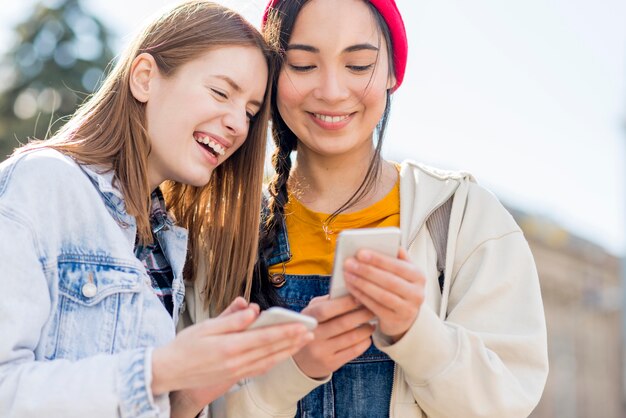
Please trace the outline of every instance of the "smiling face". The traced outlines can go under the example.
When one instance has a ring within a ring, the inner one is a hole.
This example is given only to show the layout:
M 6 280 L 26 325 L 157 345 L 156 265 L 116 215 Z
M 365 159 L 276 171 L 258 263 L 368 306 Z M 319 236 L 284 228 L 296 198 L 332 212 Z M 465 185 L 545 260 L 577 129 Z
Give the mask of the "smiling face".
M 252 119 L 260 109 L 264 97 L 268 76 L 267 64 L 262 53 L 258 48 L 250 46 L 230 46 L 213 49 L 176 69 L 172 75 L 165 76 L 160 72 L 151 56 L 147 54 L 134 66 L 139 86 L 132 90 L 137 99 L 146 103 L 146 120 L 151 149 L 148 159 L 148 175 L 151 188 L 155 188 L 166 179 L 199 187 L 208 183 L 214 169 L 232 155 L 246 140 Z
M 297 136 L 299 153 L 310 152 L 327 156 L 345 154 L 359 149 L 368 154 L 372 151 L 372 134 L 385 109 L 387 90 L 393 86 L 394 80 L 389 75 L 387 46 L 370 10 L 363 0 L 311 0 L 302 9 L 296 20 L 288 45 L 284 64 L 278 79 L 277 92 L 277 106 L 281 116 L 287 125 Z

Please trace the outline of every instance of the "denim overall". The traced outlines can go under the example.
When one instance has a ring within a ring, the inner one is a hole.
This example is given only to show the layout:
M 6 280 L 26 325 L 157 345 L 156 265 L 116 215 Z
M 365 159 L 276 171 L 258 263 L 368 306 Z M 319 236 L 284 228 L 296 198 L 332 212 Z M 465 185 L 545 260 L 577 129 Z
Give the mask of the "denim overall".
M 346 364 L 334 373 L 331 381 L 315 389 L 299 401 L 296 418 L 388 418 L 394 373 L 394 361 L 371 344 L 365 353 Z M 286 307 L 299 312 L 306 307 L 312 298 L 328 294 L 330 277 L 326 275 L 292 275 L 284 274 L 285 282 L 277 291 Z M 277 234 L 276 245 L 267 261 L 268 266 L 285 262 L 290 259 L 289 243 L 284 222 Z

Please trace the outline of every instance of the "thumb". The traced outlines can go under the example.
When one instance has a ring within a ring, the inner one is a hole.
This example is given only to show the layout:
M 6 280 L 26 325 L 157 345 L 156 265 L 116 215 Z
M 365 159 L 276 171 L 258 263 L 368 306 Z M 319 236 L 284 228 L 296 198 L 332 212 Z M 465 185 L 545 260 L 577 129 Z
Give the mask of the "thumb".
M 407 261 L 410 260 L 410 259 L 407 252 L 404 248 L 401 247 L 398 252 L 398 257 L 399 259 Z
M 219 316 L 220 317 L 225 316 L 244 309 L 249 306 L 247 302 L 244 298 L 239 296 L 234 299 L 230 304 Z

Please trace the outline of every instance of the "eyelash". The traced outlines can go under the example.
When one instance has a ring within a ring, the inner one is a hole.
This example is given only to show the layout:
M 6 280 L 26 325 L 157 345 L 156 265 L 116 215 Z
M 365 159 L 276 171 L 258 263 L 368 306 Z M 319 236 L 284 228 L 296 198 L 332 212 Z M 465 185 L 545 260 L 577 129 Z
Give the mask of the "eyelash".
M 370 70 L 374 65 L 375 64 L 369 64 L 361 66 L 357 65 L 351 65 L 345 66 L 349 69 L 355 72 L 365 72 Z M 289 67 L 293 70 L 297 72 L 308 72 L 316 68 L 316 67 L 312 65 L 308 66 L 299 66 L 291 65 L 290 63 Z
M 351 70 L 357 72 L 364 72 L 369 70 L 375 65 L 373 64 L 367 64 L 369 65 L 359 66 L 358 65 L 346 66 Z
M 216 89 L 212 88 L 211 87 L 211 91 L 218 95 L 219 96 L 224 99 L 228 99 L 228 95 L 225 93 Z
M 289 67 L 293 70 L 297 72 L 306 72 L 310 71 L 316 67 L 311 65 L 307 66 L 298 66 L 289 64 Z
M 211 87 L 211 91 L 220 97 L 227 100 L 229 96 L 225 93 L 219 90 L 212 88 Z M 249 123 L 252 123 L 256 118 L 256 114 L 252 114 L 251 112 L 246 112 L 246 116 Z

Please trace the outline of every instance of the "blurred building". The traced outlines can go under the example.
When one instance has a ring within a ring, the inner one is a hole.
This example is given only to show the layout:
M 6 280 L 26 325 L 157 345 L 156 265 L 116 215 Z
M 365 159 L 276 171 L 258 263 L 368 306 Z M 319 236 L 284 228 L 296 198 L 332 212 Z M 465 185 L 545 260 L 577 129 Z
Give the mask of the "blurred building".
M 550 365 L 550 373 L 542 399 L 531 417 L 537 418 L 582 417 L 618 418 L 626 416 L 623 408 L 622 345 L 621 260 L 599 246 L 571 234 L 553 222 L 511 210 L 523 230 L 533 252 L 539 273 L 547 322 Z

